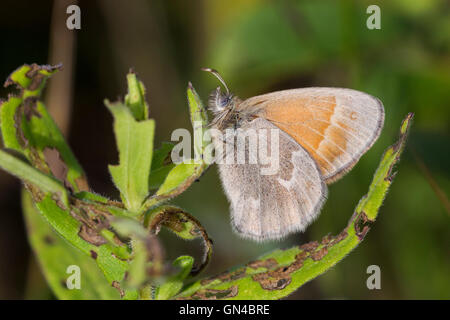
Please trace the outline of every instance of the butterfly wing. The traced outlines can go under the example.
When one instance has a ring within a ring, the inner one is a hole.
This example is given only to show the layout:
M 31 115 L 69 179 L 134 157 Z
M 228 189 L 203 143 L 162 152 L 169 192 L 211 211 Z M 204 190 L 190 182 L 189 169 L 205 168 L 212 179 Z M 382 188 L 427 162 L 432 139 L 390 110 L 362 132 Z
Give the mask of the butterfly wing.
M 259 241 L 282 238 L 291 233 L 304 230 L 308 224 L 312 222 L 319 212 L 327 194 L 327 187 L 315 162 L 305 149 L 290 136 L 268 121 L 258 117 L 241 129 L 265 130 L 270 129 L 277 131 L 279 135 L 279 168 L 274 174 L 261 174 L 261 164 L 219 164 L 219 171 L 224 189 L 231 204 L 231 210 L 232 224 L 235 230 L 245 238 L 251 238 Z M 216 140 L 215 145 L 225 142 Z
M 292 137 L 307 150 L 317 163 L 327 184 L 335 181 L 351 169 L 365 152 L 372 146 L 380 134 L 384 121 L 384 109 L 380 100 L 365 93 L 350 89 L 336 88 L 302 88 L 275 92 L 250 98 L 244 101 L 239 107 L 248 112 L 257 111 L 257 115 L 270 121 Z

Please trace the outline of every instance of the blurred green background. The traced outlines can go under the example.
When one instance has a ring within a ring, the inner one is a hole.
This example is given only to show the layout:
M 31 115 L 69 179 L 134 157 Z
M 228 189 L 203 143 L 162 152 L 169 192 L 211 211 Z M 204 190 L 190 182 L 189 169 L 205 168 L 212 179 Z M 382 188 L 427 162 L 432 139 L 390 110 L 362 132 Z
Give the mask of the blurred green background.
M 69 31 L 65 28 L 66 7 L 77 1 L 7 1 L 0 2 L 0 80 L 24 63 L 64 63 L 64 70 L 51 79 L 45 97 L 49 109 L 63 129 L 76 155 L 87 172 L 92 190 L 111 197 L 119 197 L 110 180 L 107 165 L 117 163 L 111 116 L 101 101 L 106 97 L 113 100 L 126 92 L 126 73 L 132 66 L 147 87 L 151 115 L 156 121 L 156 146 L 169 139 L 174 128 L 190 128 L 185 89 L 190 80 L 203 99 L 218 85 L 217 80 L 199 69 L 206 66 L 218 69 L 234 93 L 243 98 L 276 90 L 312 86 L 329 86 L 346 87 L 364 91 L 380 98 L 386 109 L 385 126 L 378 141 L 349 174 L 330 187 L 329 198 L 319 218 L 302 234 L 296 234 L 282 241 L 261 245 L 238 237 L 231 231 L 227 201 L 222 191 L 216 169 L 212 167 L 199 182 L 174 201 L 200 220 L 214 240 L 215 252 L 206 274 L 217 274 L 235 265 L 245 263 L 274 248 L 290 246 L 340 232 L 346 224 L 359 199 L 365 194 L 383 150 L 395 141 L 401 120 L 408 112 L 415 112 L 415 119 L 405 154 L 398 168 L 398 174 L 371 232 L 359 247 L 333 269 L 300 289 L 289 299 L 450 299 L 450 236 L 449 229 L 450 151 L 450 2 L 446 0 L 336 1 L 235 1 L 141 1 L 78 1 L 81 11 L 81 30 Z M 45 299 L 53 297 L 42 276 L 28 244 L 20 206 L 20 182 L 0 171 L 0 299 Z M 182 254 L 201 255 L 199 242 L 184 242 L 163 231 L 161 235 L 169 258 Z M 381 30 L 368 30 L 366 7 L 377 3 L 381 9 Z M 381 267 L 381 290 L 367 290 L 367 267 L 373 264 Z M 5 99 L 10 89 L 0 88 L 0 96 Z

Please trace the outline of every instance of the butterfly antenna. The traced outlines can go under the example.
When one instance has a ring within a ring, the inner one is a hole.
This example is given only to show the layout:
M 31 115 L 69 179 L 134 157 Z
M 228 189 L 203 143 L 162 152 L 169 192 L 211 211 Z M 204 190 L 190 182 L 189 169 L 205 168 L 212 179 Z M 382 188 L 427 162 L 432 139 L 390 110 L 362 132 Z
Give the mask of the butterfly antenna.
M 217 70 L 210 68 L 201 68 L 202 71 L 210 72 L 211 73 L 222 83 L 226 90 L 228 96 L 230 93 L 230 92 L 225 82 L 218 72 Z

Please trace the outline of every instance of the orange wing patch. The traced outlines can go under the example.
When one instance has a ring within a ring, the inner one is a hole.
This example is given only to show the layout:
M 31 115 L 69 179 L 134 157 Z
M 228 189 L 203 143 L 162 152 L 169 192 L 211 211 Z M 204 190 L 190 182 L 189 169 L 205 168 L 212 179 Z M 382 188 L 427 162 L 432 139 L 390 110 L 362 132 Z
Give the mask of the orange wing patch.
M 280 91 L 250 98 L 244 101 L 240 106 L 241 112 L 253 113 L 260 117 L 267 119 L 294 138 L 302 147 L 306 149 L 316 162 L 326 182 L 330 183 L 338 179 L 352 168 L 363 154 L 371 147 L 380 134 L 384 121 L 384 109 L 382 104 L 378 99 L 362 92 L 350 89 L 336 88 L 324 88 L 305 88 Z
M 324 177 L 330 176 L 346 163 L 353 161 L 348 151 L 347 131 L 352 130 L 345 123 L 338 121 L 333 125 L 332 118 L 335 113 L 337 104 L 335 96 L 322 96 L 320 97 L 303 97 L 295 99 L 269 101 L 263 112 L 263 117 L 272 122 L 290 135 L 309 152 L 316 161 Z

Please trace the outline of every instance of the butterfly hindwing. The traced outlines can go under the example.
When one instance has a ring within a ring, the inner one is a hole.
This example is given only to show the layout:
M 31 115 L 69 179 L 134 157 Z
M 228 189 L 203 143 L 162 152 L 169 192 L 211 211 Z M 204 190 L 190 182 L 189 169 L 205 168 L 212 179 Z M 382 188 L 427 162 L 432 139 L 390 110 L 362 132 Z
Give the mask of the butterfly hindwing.
M 308 224 L 312 222 L 318 214 L 327 194 L 327 188 L 316 163 L 309 153 L 290 136 L 265 119 L 258 118 L 243 126 L 241 130 L 276 130 L 279 135 L 279 169 L 272 174 L 261 174 L 261 164 L 256 163 L 236 164 L 238 163 L 229 164 L 223 163 L 218 166 L 223 186 L 231 205 L 232 224 L 235 230 L 244 237 L 261 241 L 272 239 L 282 238 L 293 232 L 304 230 Z M 215 144 L 224 144 L 223 140 L 215 140 Z

